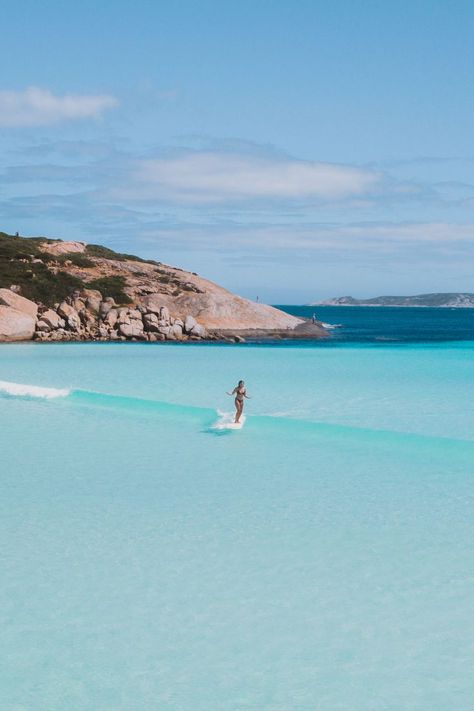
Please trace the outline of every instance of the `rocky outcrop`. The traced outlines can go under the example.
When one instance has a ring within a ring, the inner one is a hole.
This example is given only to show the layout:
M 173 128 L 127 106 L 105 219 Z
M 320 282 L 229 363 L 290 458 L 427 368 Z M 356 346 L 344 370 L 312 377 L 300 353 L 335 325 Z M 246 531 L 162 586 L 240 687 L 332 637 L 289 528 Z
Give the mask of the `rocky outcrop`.
M 35 332 L 36 323 L 36 319 L 30 315 L 26 313 L 4 305 L 0 305 L 0 341 L 19 341 L 32 339 Z
M 36 340 L 47 341 L 80 340 L 130 340 L 155 342 L 164 340 L 175 341 L 200 340 L 204 338 L 212 338 L 205 328 L 191 316 L 186 317 L 185 321 L 178 317 L 172 316 L 168 308 L 155 298 L 148 306 L 141 304 L 124 307 L 117 306 L 112 298 L 103 299 L 99 291 L 86 290 L 74 292 L 71 297 L 56 305 L 55 309 L 40 309 L 34 330 Z
M 84 253 L 86 249 L 86 243 L 75 241 L 66 241 L 59 240 L 55 241 L 51 241 L 44 243 L 49 254 L 58 255 L 77 253 Z
M 67 267 L 68 273 L 85 281 L 115 277 L 121 277 L 126 283 L 124 290 L 134 305 L 142 305 L 151 313 L 156 313 L 165 306 L 173 316 L 184 321 L 189 316 L 194 317 L 208 332 L 221 331 L 248 331 L 254 329 L 259 331 L 284 332 L 295 329 L 303 320 L 270 306 L 254 302 L 234 294 L 222 287 L 196 274 L 166 265 L 158 262 L 124 258 L 127 255 L 117 255 L 117 259 L 94 256 L 83 243 L 50 242 L 42 244 L 42 249 L 49 254 L 71 254 L 73 250 L 82 251 L 94 262 L 94 267 L 85 269 L 70 262 Z M 58 263 L 54 268 L 65 269 Z M 319 335 L 327 335 L 322 328 Z
M 35 338 L 42 341 L 73 340 L 108 340 L 179 341 L 213 339 L 236 342 L 249 338 L 317 338 L 329 335 L 320 324 L 313 324 L 309 334 L 306 321 L 275 308 L 243 298 L 198 275 L 154 261 L 115 252 L 109 248 L 77 242 L 21 238 L 0 233 L 0 271 L 3 275 L 0 284 L 9 288 L 0 288 L 0 305 L 4 308 L 5 334 L 0 335 L 0 340 L 31 337 L 31 322 L 13 329 L 14 314 L 23 314 L 33 320 Z M 12 280 L 8 281 L 9 264 L 12 268 Z

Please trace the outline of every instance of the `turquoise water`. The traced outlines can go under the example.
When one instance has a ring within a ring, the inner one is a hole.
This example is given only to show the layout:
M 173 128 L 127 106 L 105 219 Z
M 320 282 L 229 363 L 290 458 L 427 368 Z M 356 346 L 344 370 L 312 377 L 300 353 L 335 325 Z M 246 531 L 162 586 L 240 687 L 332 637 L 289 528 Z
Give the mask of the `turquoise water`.
M 310 318 L 315 313 L 318 318 L 324 322 L 341 324 L 341 328 L 332 331 L 331 346 L 348 342 L 370 342 L 374 343 L 387 342 L 414 343 L 427 342 L 470 341 L 474 340 L 474 308 L 380 307 L 360 307 L 294 306 L 279 307 L 293 314 Z
M 2 438 L 0 520 L 2 574 L 0 582 L 1 657 L 0 709 L 19 711 L 168 709 L 182 711 L 299 710 L 335 711 L 472 710 L 474 696 L 472 596 L 473 588 L 474 342 L 331 347 L 178 346 L 137 344 L 11 345 L 0 347 L 0 430 Z M 247 421 L 240 432 L 214 429 L 233 401 L 224 394 L 242 376 L 248 383 Z

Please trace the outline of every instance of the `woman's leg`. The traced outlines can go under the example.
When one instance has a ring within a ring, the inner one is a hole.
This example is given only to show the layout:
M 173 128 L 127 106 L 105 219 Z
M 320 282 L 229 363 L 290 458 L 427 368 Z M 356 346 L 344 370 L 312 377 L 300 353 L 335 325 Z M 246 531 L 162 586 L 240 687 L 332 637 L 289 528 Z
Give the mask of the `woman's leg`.
M 239 423 L 243 408 L 243 402 L 236 399 L 235 403 L 236 409 L 235 423 Z

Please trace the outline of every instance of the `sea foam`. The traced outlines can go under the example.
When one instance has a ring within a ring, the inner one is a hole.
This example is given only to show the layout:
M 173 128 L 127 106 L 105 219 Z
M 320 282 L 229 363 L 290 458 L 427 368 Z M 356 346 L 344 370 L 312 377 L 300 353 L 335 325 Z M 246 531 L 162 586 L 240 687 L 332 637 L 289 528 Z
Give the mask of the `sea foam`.
M 61 397 L 66 397 L 71 393 L 70 389 L 51 388 L 26 384 L 4 381 L 0 381 L 0 394 L 16 397 L 30 397 L 47 399 Z

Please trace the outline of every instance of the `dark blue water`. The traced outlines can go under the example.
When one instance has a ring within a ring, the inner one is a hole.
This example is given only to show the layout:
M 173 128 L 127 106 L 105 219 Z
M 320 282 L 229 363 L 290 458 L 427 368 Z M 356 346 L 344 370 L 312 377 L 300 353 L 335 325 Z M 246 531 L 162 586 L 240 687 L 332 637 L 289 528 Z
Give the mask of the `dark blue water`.
M 474 341 L 474 309 L 376 307 L 314 306 L 279 305 L 281 309 L 296 316 L 311 318 L 314 312 L 319 320 L 332 324 L 341 324 L 340 328 L 332 330 L 330 341 L 333 345 L 345 343 L 372 343 L 395 342 L 401 343 L 459 341 Z

